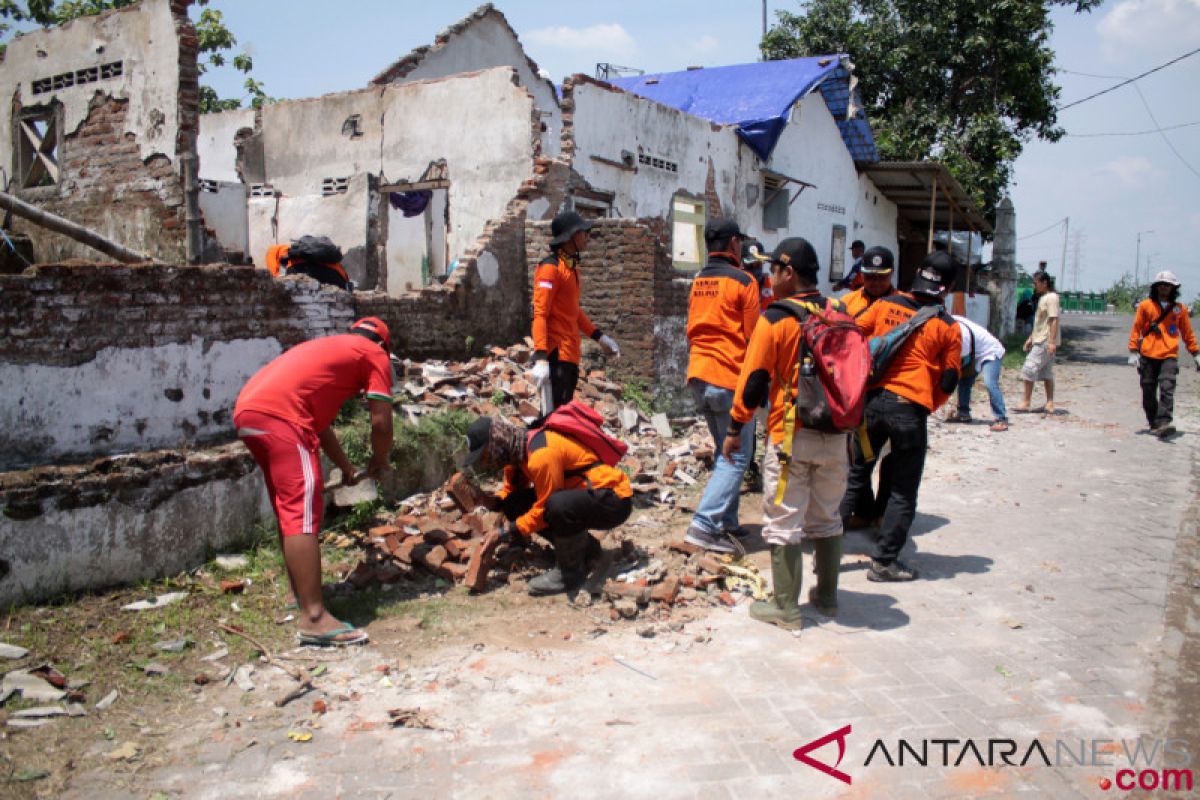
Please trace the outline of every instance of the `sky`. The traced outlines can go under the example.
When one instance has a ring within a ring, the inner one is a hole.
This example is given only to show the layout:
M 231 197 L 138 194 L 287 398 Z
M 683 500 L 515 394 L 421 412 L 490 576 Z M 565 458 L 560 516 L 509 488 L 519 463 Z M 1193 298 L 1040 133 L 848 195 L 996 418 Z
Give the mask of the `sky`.
M 1044 259 L 1061 289 L 1102 290 L 1133 269 L 1141 231 L 1140 272 L 1170 269 L 1184 282 L 1184 297 L 1200 295 L 1200 124 L 1159 133 L 1153 129 L 1200 122 L 1200 57 L 1199 53 L 1128 86 L 1061 112 L 1060 123 L 1070 134 L 1057 143 L 1031 142 L 1017 161 L 1010 195 L 1017 211 L 1018 261 L 1032 271 Z M 470 1 L 357 0 L 331 5 L 325 0 L 209 0 L 254 60 L 254 75 L 275 98 L 304 98 L 361 87 L 388 65 L 474 10 L 480 4 Z M 656 72 L 757 61 L 763 9 L 760 0 L 611 0 L 605 2 L 563 3 L 540 0 L 498 0 L 497 7 L 504 13 L 530 55 L 557 83 L 572 72 L 594 73 L 596 62 L 608 62 Z M 1200 47 L 1200 0 L 1110 0 L 1088 15 L 1057 7 L 1052 41 L 1064 105 Z M 227 67 L 204 77 L 223 96 L 240 96 L 242 76 Z M 773 23 L 777 9 L 799 12 L 797 0 L 768 0 L 768 18 Z M 1063 270 L 1063 244 L 1066 231 L 1068 270 Z M 1149 131 L 1149 135 L 1093 136 Z M 281 25 L 281 10 L 290 21 Z

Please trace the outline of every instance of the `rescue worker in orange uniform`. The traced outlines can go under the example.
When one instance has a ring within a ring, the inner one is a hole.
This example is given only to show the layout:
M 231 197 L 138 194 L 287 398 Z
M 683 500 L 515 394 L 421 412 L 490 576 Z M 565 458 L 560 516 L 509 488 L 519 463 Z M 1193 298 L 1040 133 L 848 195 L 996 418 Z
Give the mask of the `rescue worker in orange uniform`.
M 840 298 L 848 314 L 853 317 L 858 317 L 878 299 L 892 295 L 897 291 L 892 284 L 892 277 L 894 269 L 894 257 L 890 250 L 883 247 L 875 246 L 866 251 L 862 258 L 861 273 L 864 285 Z
M 578 590 L 586 578 L 588 563 L 600 555 L 600 543 L 587 532 L 591 529 L 609 530 L 623 524 L 632 512 L 632 488 L 625 472 L 602 462 L 593 451 L 563 433 L 544 429 L 529 439 L 527 429 L 496 417 L 482 417 L 472 423 L 467 432 L 468 454 L 464 463 L 485 470 L 503 469 L 504 485 L 491 504 L 508 518 L 502 541 L 527 539 L 537 532 L 553 544 L 557 567 L 529 581 L 529 594 L 539 596 Z
M 771 263 L 769 254 L 758 239 L 750 239 L 743 243 L 742 262 L 743 269 L 754 277 L 758 285 L 760 297 L 760 312 L 765 310 L 774 300 L 774 294 L 771 283 L 770 275 Z
M 756 411 L 769 396 L 767 455 L 764 460 L 764 540 L 770 545 L 774 599 L 752 603 L 749 614 L 756 619 L 790 629 L 801 627 L 801 613 L 797 604 L 802 582 L 802 540 L 812 540 L 818 581 L 808 598 L 822 613 L 835 614 L 843 529 L 839 509 L 848 470 L 846 434 L 808 430 L 797 424 L 792 434 L 791 453 L 781 459 L 780 453 L 787 432 L 788 390 L 794 384 L 802 333 L 798 318 L 777 304 L 768 309 L 760 318 L 752 336 L 739 375 L 729 431 L 722 446 L 726 456 L 737 451 L 752 432 L 750 423 Z M 777 298 L 813 304 L 822 309 L 842 308 L 838 300 L 824 298 L 818 293 L 819 265 L 814 249 L 808 241 L 797 237 L 783 240 L 772 253 L 772 281 Z M 786 470 L 786 483 L 781 503 L 774 502 Z
M 864 283 L 861 287 L 840 298 L 850 316 L 857 318 L 863 314 L 879 299 L 898 293 L 891 282 L 894 269 L 894 256 L 887 248 L 876 246 L 865 251 L 862 256 L 860 272 Z M 884 514 L 891 483 L 892 460 L 889 453 L 880 463 L 879 490 L 874 495 L 873 509 L 869 517 L 851 516 L 843 521 L 847 530 L 855 530 L 879 525 Z
M 688 385 L 713 437 L 716 455 L 714 468 L 685 537 L 686 542 L 717 552 L 736 552 L 739 548 L 736 539 L 746 535 L 739 522 L 739 502 L 741 485 L 754 448 L 753 424 L 744 441 L 744 447 L 729 458 L 720 451 L 730 420 L 738 377 L 747 345 L 759 318 L 760 288 L 754 277 L 741 268 L 745 235 L 733 219 L 718 219 L 706 226 L 705 235 L 708 252 L 708 263 L 693 279 L 690 296 L 687 332 L 689 347 Z
M 539 390 L 548 382 L 551 388 L 552 407 L 541 409 L 546 414 L 572 399 L 578 382 L 581 351 L 581 333 L 592 338 L 612 357 L 619 357 L 620 351 L 616 341 L 596 327 L 580 306 L 579 257 L 586 249 L 592 224 L 574 211 L 565 211 L 554 217 L 551 226 L 551 255 L 538 264 L 534 275 L 532 336 L 535 350 L 531 375 Z
M 1164 271 L 1157 274 L 1150 288 L 1150 296 L 1138 305 L 1129 338 L 1130 363 L 1137 367 L 1142 391 L 1142 404 L 1151 432 L 1163 439 L 1175 433 L 1173 418 L 1174 395 L 1178 371 L 1178 352 L 1181 337 L 1194 360 L 1200 350 L 1191 325 L 1188 307 L 1178 302 L 1180 282 L 1173 272 Z M 1196 361 L 1197 369 L 1200 370 L 1200 361 Z
M 961 368 L 961 330 L 951 316 L 943 309 L 908 336 L 881 378 L 869 386 L 865 422 L 870 446 L 876 455 L 887 441 L 891 443 L 892 483 L 867 579 L 878 582 L 907 581 L 917 578 L 918 572 L 898 560 L 914 517 L 927 446 L 927 416 L 945 403 L 957 386 Z M 956 277 L 956 267 L 948 252 L 936 251 L 926 256 L 914 279 L 911 294 L 899 293 L 876 302 L 855 322 L 868 338 L 879 337 L 916 315 L 924 306 L 941 306 Z M 859 442 L 855 438 L 854 459 L 841 509 L 842 518 L 871 513 L 870 481 L 875 459 L 866 459 Z

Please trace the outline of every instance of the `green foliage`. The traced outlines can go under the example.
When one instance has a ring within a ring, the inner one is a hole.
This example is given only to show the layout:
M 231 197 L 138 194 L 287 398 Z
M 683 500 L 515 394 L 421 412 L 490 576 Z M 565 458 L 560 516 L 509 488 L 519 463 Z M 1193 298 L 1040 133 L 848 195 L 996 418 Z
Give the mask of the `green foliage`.
M 253 66 L 252 58 L 244 51 L 231 56 L 227 56 L 236 47 L 237 39 L 225 24 L 221 11 L 204 7 L 194 24 L 199 44 L 198 68 L 202 75 L 210 68 L 220 68 L 229 63 L 235 69 L 247 75 L 243 88 L 247 91 L 244 98 L 220 98 L 212 87 L 201 85 L 200 90 L 200 112 L 205 113 L 236 109 L 246 100 L 255 108 L 275 100 L 267 95 L 261 83 L 250 77 Z M 5 37 L 11 29 L 11 22 L 33 24 L 45 27 L 56 26 L 80 17 L 98 14 L 132 5 L 139 0 L 6 0 L 0 0 L 0 37 Z M 197 0 L 197 6 L 207 6 L 209 0 Z M 4 52 L 4 45 L 0 44 L 0 53 Z
M 1054 142 L 1064 134 L 1056 119 L 1060 88 L 1053 83 L 1053 53 L 1048 44 L 1052 26 L 1050 8 L 1066 4 L 1081 13 L 1099 5 L 1100 0 L 863 0 L 804 0 L 802 14 L 777 11 L 778 23 L 765 35 L 761 46 L 765 59 L 780 59 L 836 53 L 849 53 L 860 81 L 859 89 L 882 160 L 912 161 L 927 159 L 941 160 L 990 218 L 1010 179 L 1013 163 L 1026 143 L 1034 137 Z
M 492 405 L 498 408 L 502 406 L 507 401 L 508 397 L 506 393 L 503 390 L 495 389 L 489 398 Z
M 1117 312 L 1132 312 L 1139 302 L 1148 296 L 1150 287 L 1146 284 L 1137 284 L 1131 274 L 1127 272 L 1104 292 L 1107 303 L 1113 306 Z
M 446 410 L 425 415 L 414 424 L 397 417 L 393 418 L 393 445 L 390 460 L 402 488 L 411 491 L 419 491 L 439 485 L 451 473 L 454 456 L 460 448 L 473 415 L 464 410 Z M 353 401 L 345 405 L 335 423 L 335 431 L 348 458 L 356 465 L 365 465 L 371 454 L 369 413 L 361 404 Z
M 649 394 L 645 381 L 637 379 L 627 379 L 622 384 L 622 399 L 633 404 L 647 417 L 652 416 L 655 411 L 655 402 Z

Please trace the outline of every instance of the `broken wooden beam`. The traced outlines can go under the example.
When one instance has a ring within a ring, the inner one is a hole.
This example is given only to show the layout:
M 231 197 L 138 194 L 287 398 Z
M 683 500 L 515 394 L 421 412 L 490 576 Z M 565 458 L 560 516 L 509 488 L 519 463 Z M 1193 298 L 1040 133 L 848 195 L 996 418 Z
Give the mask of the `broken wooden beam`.
M 107 238 L 96 232 L 25 202 L 5 192 L 0 192 L 0 207 L 28 220 L 36 225 L 66 236 L 125 263 L 133 263 L 155 261 L 151 257 L 128 248 Z

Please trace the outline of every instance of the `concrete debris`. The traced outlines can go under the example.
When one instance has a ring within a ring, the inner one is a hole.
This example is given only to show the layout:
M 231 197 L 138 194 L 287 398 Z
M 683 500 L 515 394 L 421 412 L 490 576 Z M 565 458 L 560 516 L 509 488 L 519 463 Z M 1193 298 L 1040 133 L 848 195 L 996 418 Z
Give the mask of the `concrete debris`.
M 229 571 L 244 569 L 248 567 L 249 561 L 247 555 L 218 555 L 215 559 L 216 565 L 222 569 Z
M 13 712 L 11 715 L 14 718 L 44 718 L 60 716 L 67 716 L 69 712 L 67 708 L 61 705 L 55 705 L 51 706 L 44 706 L 34 707 Z
M 183 638 L 174 640 L 165 640 L 157 642 L 152 646 L 156 649 L 165 652 L 181 652 L 192 643 L 188 637 Z
M 140 611 L 161 608 L 188 597 L 188 592 L 172 592 L 159 595 L 153 599 L 134 602 L 123 606 L 123 610 L 127 610 Z
M 104 710 L 111 706 L 118 698 L 120 693 L 115 689 L 111 691 L 103 698 L 94 705 L 97 710 Z
M 143 672 L 148 676 L 163 676 L 169 673 L 169 669 L 165 666 L 154 662 L 149 662 L 143 668 Z
M 61 700 L 66 696 L 66 692 L 56 687 L 43 678 L 24 670 L 18 670 L 7 673 L 0 685 L 0 694 L 6 698 L 19 691 L 23 699 L 34 702 L 53 702 Z
M 254 668 L 250 665 L 240 665 L 233 674 L 233 681 L 242 691 L 246 692 L 255 691 L 255 686 L 251 678 Z
M 12 659 L 13 660 L 24 658 L 28 653 L 28 649 L 6 643 L 0 642 L 0 658 Z

